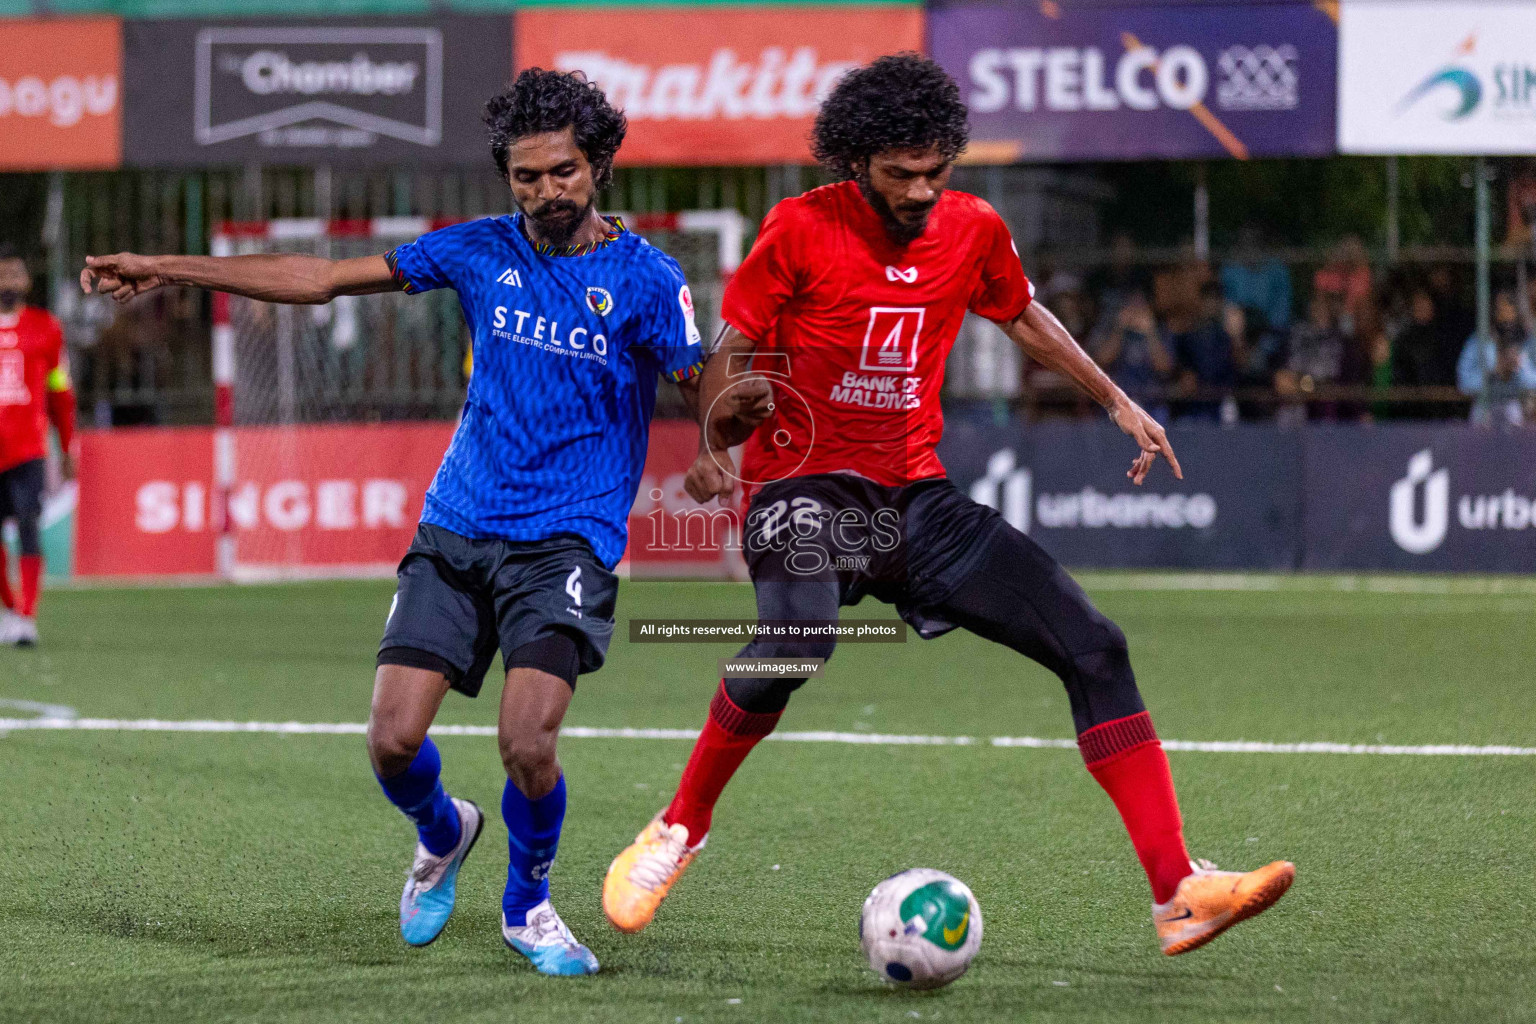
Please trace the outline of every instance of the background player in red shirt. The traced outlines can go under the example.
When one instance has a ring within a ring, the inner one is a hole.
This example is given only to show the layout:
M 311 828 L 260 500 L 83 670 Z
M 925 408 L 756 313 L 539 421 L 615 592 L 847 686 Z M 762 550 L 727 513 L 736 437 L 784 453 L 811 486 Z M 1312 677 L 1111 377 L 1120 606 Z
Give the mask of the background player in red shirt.
M 0 644 L 29 647 L 37 643 L 36 613 L 42 576 L 41 531 L 42 501 L 46 477 L 47 425 L 50 419 L 58 432 L 63 456 L 62 467 L 66 480 L 74 477 L 71 449 L 75 417 L 75 398 L 68 375 L 61 326 L 48 311 L 23 304 L 32 284 L 25 262 L 11 249 L 0 249 L 0 522 L 13 517 L 18 525 L 20 554 L 20 593 L 11 588 L 5 548 L 0 544 L 0 601 L 4 606 L 4 618 L 0 620 Z
M 1167 760 L 1138 691 L 1123 634 L 1046 552 L 989 508 L 970 500 L 948 481 L 934 450 L 944 428 L 939 398 L 944 364 L 967 310 L 996 322 L 1028 356 L 1076 381 L 1141 448 L 1127 475 L 1139 485 L 1160 455 L 1183 478 L 1163 429 L 1105 375 L 1034 296 L 1002 219 L 986 202 L 944 187 L 967 138 L 967 114 L 954 81 L 932 60 L 904 53 L 847 74 L 824 104 L 814 130 L 815 154 L 841 181 L 776 205 L 724 298 L 723 315 L 729 326 L 705 371 L 700 398 L 705 439 L 733 390 L 768 374 L 774 387 L 774 413 L 748 441 L 740 475 L 726 450 L 704 442 L 686 485 L 699 502 L 731 493 L 738 476 L 750 498 L 743 539 L 762 624 L 786 621 L 829 623 L 868 594 L 887 602 L 925 639 L 961 626 L 1046 665 L 1065 683 L 1083 760 L 1118 808 L 1153 889 L 1153 916 L 1164 953 L 1185 953 L 1276 902 L 1290 885 L 1295 868 L 1282 860 L 1245 875 L 1190 863 Z M 753 746 L 773 729 L 801 678 L 724 678 L 673 800 L 613 863 L 604 884 L 604 911 L 621 931 L 647 926 L 668 890 L 705 844 L 716 799 Z M 741 657 L 827 658 L 836 640 L 776 640 L 760 632 Z

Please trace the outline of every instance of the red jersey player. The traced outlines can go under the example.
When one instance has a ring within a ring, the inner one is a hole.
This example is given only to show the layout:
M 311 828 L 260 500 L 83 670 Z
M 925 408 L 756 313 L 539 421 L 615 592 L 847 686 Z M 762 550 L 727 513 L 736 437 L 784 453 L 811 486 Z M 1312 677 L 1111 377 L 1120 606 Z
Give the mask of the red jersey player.
M 32 283 L 25 264 L 12 250 L 0 250 L 0 522 L 10 517 L 17 521 L 21 551 L 19 595 L 11 589 L 5 548 L 0 545 L 0 600 L 4 605 L 4 618 L 0 622 L 0 645 L 31 646 L 37 643 L 36 615 L 42 571 L 40 534 L 47 447 L 47 425 L 50 418 L 58 431 L 66 477 L 74 475 L 70 447 L 73 436 L 75 401 L 68 374 L 60 325 L 49 312 L 23 304 Z
M 726 393 L 767 376 L 774 384 L 774 413 L 748 441 L 740 477 L 750 498 L 743 539 L 761 621 L 836 622 L 840 608 L 870 595 L 887 602 L 924 638 L 962 627 L 1046 665 L 1065 683 L 1083 760 L 1117 807 L 1152 887 L 1154 920 L 1164 954 L 1192 950 L 1280 899 L 1295 875 L 1284 860 L 1249 873 L 1220 872 L 1207 862 L 1190 863 L 1167 760 L 1135 684 L 1124 635 L 1045 551 L 991 509 L 970 500 L 948 481 L 933 449 L 943 430 L 939 393 L 944 363 L 967 310 L 994 321 L 1031 357 L 1074 379 L 1141 448 L 1128 475 L 1139 485 L 1160 455 L 1182 476 L 1164 431 L 1096 366 L 1049 312 L 1036 305 L 1004 222 L 986 202 L 943 189 L 967 138 L 966 111 L 953 79 L 927 58 L 907 54 L 882 58 L 842 79 L 818 115 L 813 137 L 817 156 L 841 181 L 777 205 L 726 293 L 722 315 L 729 325 L 704 373 L 700 400 L 706 439 Z M 801 679 L 730 677 L 722 681 L 673 800 L 612 863 L 604 883 L 604 912 L 621 931 L 637 932 L 649 923 L 669 889 L 706 843 L 715 801 L 753 746 L 773 729 Z M 735 489 L 730 454 L 705 443 L 686 485 L 701 503 Z M 828 658 L 836 640 L 777 640 L 759 634 L 742 657 Z

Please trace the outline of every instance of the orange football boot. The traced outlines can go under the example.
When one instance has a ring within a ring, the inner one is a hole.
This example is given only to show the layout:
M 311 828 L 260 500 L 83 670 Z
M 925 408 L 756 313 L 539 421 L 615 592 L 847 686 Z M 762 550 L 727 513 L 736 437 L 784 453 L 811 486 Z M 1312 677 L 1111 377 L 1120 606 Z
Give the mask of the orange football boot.
M 1218 870 L 1209 860 L 1192 861 L 1193 873 L 1181 880 L 1173 897 L 1166 904 L 1153 904 L 1153 917 L 1163 954 L 1173 957 L 1204 945 L 1235 924 L 1263 912 L 1278 901 L 1294 882 L 1295 866 L 1289 861 L 1276 861 L 1256 870 L 1244 873 Z
M 638 933 L 651 922 L 659 906 L 677 880 L 705 845 L 707 837 L 691 847 L 687 828 L 679 823 L 665 825 L 659 812 L 630 845 L 615 858 L 606 875 L 603 888 L 603 910 L 609 921 L 619 930 L 628 933 Z

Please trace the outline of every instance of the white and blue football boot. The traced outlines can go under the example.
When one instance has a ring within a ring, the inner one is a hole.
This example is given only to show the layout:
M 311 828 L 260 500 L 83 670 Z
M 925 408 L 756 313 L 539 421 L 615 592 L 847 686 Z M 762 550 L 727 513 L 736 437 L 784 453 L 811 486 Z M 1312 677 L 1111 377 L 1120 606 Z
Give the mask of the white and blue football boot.
M 451 798 L 460 820 L 461 834 L 458 842 L 447 854 L 435 855 L 418 841 L 413 867 L 408 874 L 400 905 L 400 930 L 405 941 L 414 946 L 425 946 L 435 940 L 443 930 L 454 908 L 457 873 L 483 830 L 484 815 L 473 801 Z
M 594 974 L 599 970 L 598 960 L 590 950 L 579 943 L 546 899 L 527 912 L 525 926 L 509 926 L 503 914 L 502 931 L 506 945 L 527 957 L 541 974 L 553 976 L 572 976 Z

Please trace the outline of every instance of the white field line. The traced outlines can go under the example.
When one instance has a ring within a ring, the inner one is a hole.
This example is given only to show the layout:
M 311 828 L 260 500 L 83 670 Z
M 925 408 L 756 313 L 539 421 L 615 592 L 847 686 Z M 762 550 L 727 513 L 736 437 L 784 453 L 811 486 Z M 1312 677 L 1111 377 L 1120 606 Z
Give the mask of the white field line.
M 281 735 L 364 735 L 365 723 L 330 723 L 41 717 L 37 718 L 0 718 L 0 734 L 13 731 L 71 731 L 276 734 Z M 1351 744 L 1328 742 L 1198 741 L 1162 740 L 1165 750 L 1207 753 L 1331 754 L 1417 756 L 1536 756 L 1536 746 L 1441 744 L 1429 745 Z M 888 746 L 978 746 L 1047 749 L 1076 749 L 1076 740 L 1062 738 L 939 736 L 820 731 L 770 733 L 769 740 L 785 742 Z M 627 739 L 691 741 L 699 735 L 695 729 L 606 728 L 575 726 L 561 730 L 564 737 L 576 739 Z M 497 731 L 493 726 L 439 725 L 430 729 L 433 736 L 461 736 L 494 737 Z
M 1491 596 L 1536 596 L 1536 579 L 1528 576 L 1490 577 L 1464 577 L 1357 574 L 1276 573 L 1083 570 L 1072 574 L 1084 587 L 1092 591 L 1164 591 L 1354 593 L 1406 595 Z

